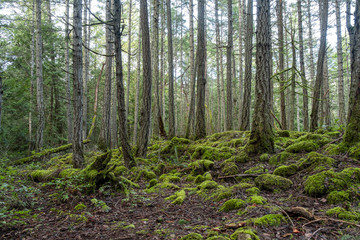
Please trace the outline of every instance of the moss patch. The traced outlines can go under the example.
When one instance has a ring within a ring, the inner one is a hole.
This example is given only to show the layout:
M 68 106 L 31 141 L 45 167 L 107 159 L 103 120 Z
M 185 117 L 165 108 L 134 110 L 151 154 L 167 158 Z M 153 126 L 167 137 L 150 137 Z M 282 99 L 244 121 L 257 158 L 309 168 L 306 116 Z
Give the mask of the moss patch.
M 336 217 L 340 219 L 349 220 L 359 221 L 360 219 L 360 212 L 355 210 L 349 211 L 348 211 L 343 208 L 339 207 L 336 207 L 331 209 L 327 211 L 326 210 L 326 215 Z
M 199 185 L 199 188 L 202 189 L 213 189 L 218 187 L 218 183 L 214 181 L 207 180 L 205 181 Z
M 283 215 L 279 214 L 267 214 L 269 215 L 265 215 L 259 218 L 251 219 L 255 226 L 260 226 L 264 227 L 273 226 L 279 226 L 283 223 L 285 223 L 287 222 L 285 217 Z
M 188 167 L 190 167 L 192 169 L 192 173 L 195 174 L 202 174 L 212 169 L 214 165 L 214 162 L 209 160 L 198 160 L 189 164 Z
M 295 154 L 290 153 L 285 151 L 282 152 L 273 156 L 269 159 L 269 164 L 274 165 L 282 164 L 289 160 L 291 158 L 295 157 Z
M 299 142 L 295 142 L 295 143 L 291 145 L 286 148 L 286 151 L 291 153 L 308 152 L 314 151 L 318 149 L 319 149 L 319 145 L 312 141 L 301 141 Z
M 222 171 L 223 175 L 227 176 L 234 175 L 239 173 L 239 169 L 235 163 L 231 162 L 227 162 L 223 164 L 222 165 Z
M 284 178 L 280 176 L 269 174 L 264 174 L 260 176 L 259 175 L 256 179 L 255 177 L 255 184 L 261 189 L 272 191 L 276 189 L 286 190 L 290 188 L 293 183 L 292 182 L 292 181 L 286 178 Z
M 332 191 L 327 197 L 328 202 L 333 204 L 345 202 L 350 200 L 350 196 L 348 192 L 344 191 Z
M 181 238 L 181 240 L 202 240 L 203 238 L 200 234 L 196 233 L 191 233 Z
M 249 240 L 259 240 L 261 239 L 257 236 L 256 231 L 250 228 L 239 228 L 230 236 L 231 240 L 236 240 L 240 239 Z
M 186 194 L 184 190 L 179 190 L 181 191 L 175 192 L 175 194 L 170 196 L 164 199 L 167 200 L 174 200 L 170 203 L 175 204 L 182 204 L 184 201 L 186 197 Z
M 298 166 L 295 164 L 291 164 L 293 165 L 286 166 L 284 165 L 279 167 L 274 170 L 273 174 L 276 175 L 284 177 L 288 177 L 297 173 L 298 169 Z
M 232 210 L 236 210 L 241 208 L 245 206 L 246 202 L 240 199 L 231 199 L 227 201 L 220 207 L 219 211 L 228 212 Z

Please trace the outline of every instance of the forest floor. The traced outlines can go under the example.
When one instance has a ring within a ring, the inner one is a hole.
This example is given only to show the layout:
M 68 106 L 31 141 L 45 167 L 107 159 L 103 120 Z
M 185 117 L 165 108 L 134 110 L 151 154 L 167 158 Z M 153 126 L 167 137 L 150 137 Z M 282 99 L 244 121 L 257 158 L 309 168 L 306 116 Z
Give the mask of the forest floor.
M 93 151 L 86 154 L 87 167 L 83 170 L 72 169 L 70 153 L 19 166 L 1 165 L 0 170 L 0 239 L 189 239 L 225 240 L 230 239 L 360 239 L 360 163 L 357 159 L 359 148 L 338 155 L 340 132 L 324 132 L 320 134 L 278 131 L 275 140 L 277 153 L 272 155 L 264 154 L 260 156 L 247 155 L 244 151 L 249 132 L 238 132 L 234 131 L 212 135 L 203 140 L 195 141 L 179 138 L 166 141 L 151 142 L 147 159 L 137 159 L 137 167 L 127 171 L 121 159 L 121 152 L 114 150 L 108 155 Z M 95 169 L 95 164 L 101 158 L 107 165 L 101 169 Z

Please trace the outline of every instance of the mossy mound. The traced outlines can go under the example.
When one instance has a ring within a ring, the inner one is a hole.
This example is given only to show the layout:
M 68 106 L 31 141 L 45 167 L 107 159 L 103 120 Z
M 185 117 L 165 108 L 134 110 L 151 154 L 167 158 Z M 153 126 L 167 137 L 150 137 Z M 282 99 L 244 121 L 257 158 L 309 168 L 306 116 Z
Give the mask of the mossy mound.
M 298 169 L 298 166 L 296 164 L 292 164 L 288 166 L 283 165 L 281 166 L 280 166 L 274 170 L 273 174 L 276 175 L 284 177 L 288 177 L 293 175 L 297 173 Z
M 182 240 L 201 240 L 203 239 L 202 235 L 201 235 L 197 233 L 191 233 L 179 239 Z
M 220 207 L 219 211 L 226 212 L 228 212 L 232 210 L 236 210 L 241 208 L 245 206 L 246 202 L 241 199 L 231 199 L 227 201 Z
M 198 160 L 193 162 L 192 162 L 187 166 L 190 167 L 192 170 L 192 174 L 202 174 L 212 169 L 214 165 L 214 162 L 209 160 Z
M 260 193 L 260 189 L 256 187 L 253 187 L 246 189 L 245 192 L 250 195 L 256 195 Z
M 225 162 L 221 165 L 222 169 L 223 170 L 221 170 L 224 176 L 228 176 L 237 174 L 239 173 L 239 169 L 235 163 L 231 162 Z
M 180 191 L 175 192 L 175 194 L 170 196 L 164 199 L 167 200 L 174 200 L 170 203 L 175 204 L 182 204 L 184 201 L 186 197 L 186 192 L 184 190 L 180 190 Z
M 230 240 L 230 238 L 223 236 L 213 236 L 206 238 L 206 240 Z
M 255 178 L 255 184 L 261 189 L 272 191 L 276 189 L 287 190 L 293 185 L 292 181 L 286 178 L 279 176 L 271 174 L 264 174 Z
M 283 215 L 279 214 L 268 214 L 259 218 L 251 219 L 251 222 L 256 226 L 266 227 L 271 226 L 279 226 L 283 223 L 285 223 L 287 222 L 285 217 Z
M 35 181 L 47 181 L 56 178 L 59 174 L 59 170 L 55 169 L 50 169 L 48 170 L 35 170 L 31 172 L 30 173 L 30 177 Z
M 296 157 L 296 155 L 289 152 L 284 151 L 282 152 L 277 154 L 273 156 L 269 159 L 269 164 L 273 165 L 277 165 L 282 164 L 288 161 L 288 160 Z
M 311 176 L 306 180 L 304 184 L 306 193 L 311 196 L 317 197 L 322 196 L 330 192 L 337 190 L 343 190 L 349 188 L 351 185 L 360 183 L 360 168 L 347 168 L 340 172 L 335 172 L 331 170 L 321 172 Z
M 326 215 L 336 217 L 340 219 L 348 220 L 359 221 L 360 219 L 360 212 L 356 210 L 353 209 L 349 211 L 344 209 L 345 208 L 338 207 L 336 207 L 331 209 L 327 211 L 326 210 Z
M 327 201 L 330 203 L 335 204 L 345 202 L 350 200 L 350 194 L 348 192 L 344 191 L 332 191 L 327 197 Z
M 247 199 L 247 201 L 248 203 L 252 204 L 256 204 L 261 205 L 265 204 L 267 200 L 261 196 L 255 195 L 251 196 Z
M 70 168 L 62 170 L 59 174 L 59 177 L 64 178 L 68 177 L 66 178 L 68 178 L 74 175 L 79 173 L 80 171 L 79 169 Z
M 214 189 L 218 187 L 218 183 L 214 181 L 207 180 L 203 182 L 199 185 L 200 190 L 201 189 Z
M 183 138 L 174 137 L 169 141 L 166 142 L 164 147 L 161 148 L 160 153 L 163 154 L 178 154 L 183 152 L 188 149 L 188 146 L 187 146 L 191 141 L 191 140 Z
M 237 239 L 246 240 L 260 240 L 260 239 L 257 235 L 255 230 L 250 228 L 244 227 L 246 228 L 240 228 L 238 229 L 230 236 L 231 240 L 239 240 Z
M 235 149 L 227 147 L 219 148 L 221 149 L 218 148 L 206 146 L 199 146 L 197 147 L 196 147 L 195 151 L 192 155 L 193 160 L 194 159 L 197 159 L 201 158 L 210 160 L 215 161 L 224 160 L 230 158 L 236 152 Z
M 316 152 L 312 152 L 308 154 L 307 153 L 307 158 L 303 159 L 300 162 L 299 160 L 298 166 L 299 170 L 302 170 L 308 168 L 310 172 L 311 171 L 317 171 L 331 168 L 334 165 L 335 161 L 334 159 L 323 155 Z
M 261 165 L 258 165 L 249 169 L 244 172 L 246 174 L 253 174 L 264 173 L 268 170 L 266 169 L 265 169 L 264 165 L 260 164 Z
M 279 130 L 277 131 L 276 132 L 279 137 L 290 137 L 290 132 L 287 130 Z
M 314 142 L 310 140 L 305 140 L 307 141 L 302 141 L 296 142 L 293 144 L 289 146 L 285 149 L 287 152 L 294 153 L 307 152 L 311 152 L 316 150 L 319 149 L 319 145 Z
M 321 147 L 331 142 L 331 140 L 328 136 L 321 134 L 312 133 L 308 133 L 303 136 L 302 136 L 297 139 L 297 142 L 306 141 L 312 141 Z

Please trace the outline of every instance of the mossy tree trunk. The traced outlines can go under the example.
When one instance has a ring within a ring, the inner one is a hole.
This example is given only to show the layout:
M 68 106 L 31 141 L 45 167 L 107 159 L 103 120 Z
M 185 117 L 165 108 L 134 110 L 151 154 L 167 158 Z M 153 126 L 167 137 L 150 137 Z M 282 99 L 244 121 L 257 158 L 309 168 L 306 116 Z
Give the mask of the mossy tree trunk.
M 252 126 L 249 143 L 246 148 L 250 153 L 263 153 L 267 152 L 270 153 L 274 152 L 274 138 L 271 123 L 270 87 L 270 75 L 271 54 L 270 50 L 271 44 L 271 39 L 270 4 L 270 0 L 259 0 L 257 3 L 257 20 L 256 43 L 256 81 L 255 94 L 256 94 L 254 114 Z
M 228 40 L 226 57 L 227 59 L 227 67 L 226 71 L 227 85 L 227 94 L 226 115 L 226 131 L 228 131 L 232 130 L 233 124 L 232 116 L 233 108 L 232 110 L 233 101 L 233 97 L 232 90 L 233 92 L 232 83 L 232 61 L 233 39 L 233 28 L 232 7 L 232 0 L 228 0 L 227 2 L 228 18 Z

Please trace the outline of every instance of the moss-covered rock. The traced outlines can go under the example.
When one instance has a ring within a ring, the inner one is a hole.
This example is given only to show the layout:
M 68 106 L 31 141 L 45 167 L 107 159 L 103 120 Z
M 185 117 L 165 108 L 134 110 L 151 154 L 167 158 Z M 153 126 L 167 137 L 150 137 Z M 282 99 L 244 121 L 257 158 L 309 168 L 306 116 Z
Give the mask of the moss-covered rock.
M 340 219 L 349 220 L 359 221 L 360 219 L 360 212 L 356 210 L 354 210 L 348 211 L 343 208 L 339 207 L 336 207 L 331 209 L 327 211 L 326 210 L 326 215 L 336 217 Z
M 202 174 L 212 169 L 214 165 L 214 162 L 209 160 L 199 160 L 192 162 L 187 166 L 190 167 L 192 169 L 192 173 L 195 174 Z
M 260 189 L 256 187 L 253 187 L 246 189 L 245 192 L 250 195 L 256 195 L 260 193 Z
M 260 239 L 257 235 L 255 230 L 250 228 L 244 227 L 246 228 L 240 228 L 238 229 L 230 236 L 231 240 L 260 240 Z
M 167 200 L 174 200 L 170 203 L 175 204 L 182 204 L 184 201 L 186 197 L 186 194 L 184 190 L 180 190 L 180 191 L 175 192 L 175 194 L 170 196 L 164 199 Z
M 299 161 L 298 166 L 299 170 L 303 170 L 304 169 L 309 168 L 309 171 L 320 170 L 321 170 L 320 167 L 326 168 L 330 168 L 334 165 L 335 161 L 334 159 L 323 155 L 316 152 L 309 152 L 311 153 L 307 154 L 307 157 Z
M 302 141 L 296 142 L 295 143 L 291 145 L 286 148 L 286 151 L 291 153 L 308 152 L 314 151 L 318 149 L 319 149 L 319 145 L 314 142 L 310 140 L 306 140 Z
M 197 233 L 191 233 L 181 238 L 181 240 L 201 240 L 203 239 L 202 235 L 201 235 Z
M 219 211 L 228 212 L 232 210 L 236 210 L 241 208 L 245 206 L 246 202 L 241 199 L 231 199 L 227 201 L 220 207 Z
M 228 163 L 222 164 L 222 171 L 223 175 L 227 176 L 234 175 L 239 173 L 239 169 L 235 163 L 231 162 L 226 162 Z
M 166 167 L 164 163 L 161 163 L 157 165 L 153 170 L 157 175 L 160 175 L 164 173 Z
M 295 157 L 295 154 L 290 153 L 285 151 L 282 152 L 273 156 L 269 159 L 269 164 L 273 165 L 277 165 L 282 164 L 289 160 L 290 159 Z
M 276 132 L 279 137 L 290 137 L 290 132 L 287 130 L 279 130 L 277 131 Z
M 67 169 L 65 169 L 60 172 L 59 177 L 63 178 L 70 177 L 74 175 L 79 173 L 80 171 L 79 169 L 69 168 Z
M 46 181 L 57 177 L 59 173 L 60 172 L 56 169 L 51 169 L 47 170 L 35 170 L 30 173 L 30 177 L 35 181 Z
M 246 174 L 255 174 L 262 173 L 266 172 L 266 170 L 264 166 L 265 165 L 259 164 L 261 165 L 258 165 L 249 169 L 244 172 Z
M 267 200 L 261 196 L 255 195 L 251 196 L 247 199 L 247 201 L 248 203 L 253 204 L 261 205 L 265 204 Z
M 149 189 L 150 188 L 154 187 L 158 182 L 156 179 L 153 179 L 149 181 L 149 184 L 147 188 Z
M 340 172 L 335 172 L 331 170 L 321 172 L 311 176 L 307 178 L 304 184 L 306 193 L 311 196 L 317 197 L 322 196 L 330 192 L 337 190 L 342 190 L 346 189 L 352 185 L 356 183 L 360 183 L 360 168 L 347 168 Z
M 270 158 L 270 155 L 266 153 L 262 154 L 259 158 L 261 162 L 268 162 Z
M 273 226 L 279 226 L 283 223 L 285 223 L 287 222 L 285 217 L 283 215 L 279 214 L 268 214 L 259 218 L 251 219 L 251 220 L 255 226 L 260 226 L 264 227 Z
M 328 202 L 333 204 L 345 202 L 350 200 L 350 194 L 348 192 L 344 191 L 333 191 L 327 196 L 327 200 Z
M 320 134 L 312 133 L 308 133 L 303 136 L 299 137 L 297 140 L 297 142 L 306 141 L 312 141 L 321 147 L 330 142 L 331 142 L 331 140 L 328 136 Z
M 276 175 L 284 177 L 288 177 L 297 173 L 298 169 L 298 166 L 296 164 L 292 164 L 288 166 L 283 165 L 281 166 L 280 166 L 274 170 L 273 174 Z
M 360 160 L 360 143 L 357 143 L 357 144 L 349 148 L 348 152 L 350 157 L 354 158 L 355 159 Z
M 215 161 L 224 160 L 229 158 L 236 152 L 235 149 L 230 148 L 228 147 L 219 149 L 219 148 L 212 147 L 206 146 L 198 146 L 192 156 L 193 159 L 197 159 L 201 158 L 210 160 Z
M 179 179 L 181 178 L 173 174 L 169 173 L 170 174 L 164 174 L 159 177 L 159 181 L 168 182 L 177 183 L 175 182 L 180 182 L 181 179 Z
M 242 151 L 237 155 L 233 156 L 235 162 L 240 163 L 245 163 L 249 161 L 250 161 L 250 157 L 248 155 L 246 151 Z
M 218 183 L 214 181 L 207 180 L 203 182 L 199 185 L 200 190 L 201 189 L 213 189 L 218 187 Z
M 264 174 L 255 178 L 255 184 L 261 189 L 272 191 L 276 189 L 287 190 L 293 185 L 292 181 L 286 178 L 279 176 L 271 174 Z
M 201 183 L 205 181 L 205 177 L 203 175 L 199 175 L 195 177 L 194 182 L 194 183 L 199 184 L 197 183 Z
M 230 240 L 230 238 L 223 236 L 213 236 L 206 238 L 206 240 Z

